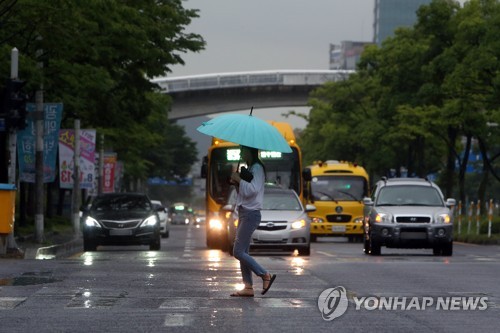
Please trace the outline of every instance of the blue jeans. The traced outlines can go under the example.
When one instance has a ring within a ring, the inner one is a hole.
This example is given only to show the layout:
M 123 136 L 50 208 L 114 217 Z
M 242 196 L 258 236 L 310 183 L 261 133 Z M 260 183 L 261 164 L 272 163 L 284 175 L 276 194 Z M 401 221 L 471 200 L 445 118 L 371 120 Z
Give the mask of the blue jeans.
M 243 282 L 250 287 L 253 283 L 252 276 L 252 272 L 259 276 L 264 276 L 267 272 L 253 257 L 249 255 L 249 251 L 251 239 L 251 236 L 258 226 L 261 220 L 261 212 L 258 210 L 249 210 L 239 207 L 239 219 L 233 251 L 233 254 L 236 259 L 240 261 L 240 266 Z

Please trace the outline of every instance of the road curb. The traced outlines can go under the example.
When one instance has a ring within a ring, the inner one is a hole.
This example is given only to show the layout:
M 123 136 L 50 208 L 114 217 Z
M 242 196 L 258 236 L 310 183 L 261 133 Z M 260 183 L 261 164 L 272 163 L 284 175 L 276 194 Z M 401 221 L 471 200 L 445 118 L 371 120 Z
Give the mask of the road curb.
M 61 244 L 31 249 L 27 249 L 24 255 L 24 259 L 53 259 L 58 258 L 65 257 L 82 250 L 83 246 L 83 242 L 82 238 L 76 238 L 68 242 Z

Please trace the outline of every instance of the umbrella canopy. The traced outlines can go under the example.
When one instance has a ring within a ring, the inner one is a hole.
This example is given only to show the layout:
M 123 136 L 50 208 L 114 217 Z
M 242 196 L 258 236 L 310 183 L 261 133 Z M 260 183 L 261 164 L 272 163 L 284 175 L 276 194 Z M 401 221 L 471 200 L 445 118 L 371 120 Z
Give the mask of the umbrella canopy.
M 212 119 L 203 123 L 196 129 L 201 133 L 238 144 L 263 150 L 270 151 L 276 151 L 286 153 L 291 153 L 292 151 L 288 143 L 280 132 L 274 127 L 265 121 L 252 115 L 230 114 L 226 114 Z

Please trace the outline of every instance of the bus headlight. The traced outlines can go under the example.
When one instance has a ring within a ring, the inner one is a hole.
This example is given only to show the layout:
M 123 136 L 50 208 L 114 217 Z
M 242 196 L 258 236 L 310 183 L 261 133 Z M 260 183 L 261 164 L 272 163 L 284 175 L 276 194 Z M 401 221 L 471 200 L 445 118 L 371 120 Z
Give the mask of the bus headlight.
M 356 218 L 352 221 L 355 223 L 363 223 L 363 217 L 359 217 L 357 218 Z
M 312 223 L 322 223 L 325 221 L 321 218 L 317 217 L 312 217 Z
M 218 230 L 222 230 L 222 222 L 218 219 L 210 219 L 209 224 L 210 229 Z

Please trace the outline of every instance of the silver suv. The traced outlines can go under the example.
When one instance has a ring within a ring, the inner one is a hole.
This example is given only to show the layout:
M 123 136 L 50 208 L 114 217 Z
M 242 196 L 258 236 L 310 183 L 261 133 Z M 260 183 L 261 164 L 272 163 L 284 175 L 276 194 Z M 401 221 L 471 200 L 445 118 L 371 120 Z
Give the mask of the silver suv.
M 381 255 L 381 245 L 390 248 L 432 248 L 434 255 L 452 256 L 453 251 L 453 216 L 451 209 L 456 203 L 455 199 L 449 199 L 445 202 L 442 192 L 436 184 L 425 179 L 413 178 L 394 178 L 388 179 L 384 177 L 378 182 L 373 190 L 371 198 L 364 198 L 364 254 Z

